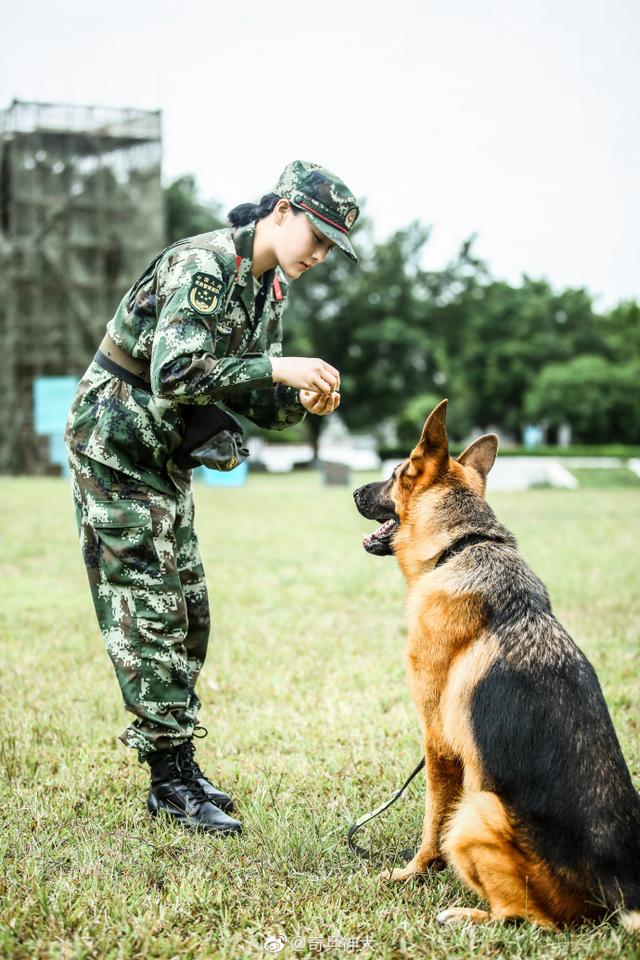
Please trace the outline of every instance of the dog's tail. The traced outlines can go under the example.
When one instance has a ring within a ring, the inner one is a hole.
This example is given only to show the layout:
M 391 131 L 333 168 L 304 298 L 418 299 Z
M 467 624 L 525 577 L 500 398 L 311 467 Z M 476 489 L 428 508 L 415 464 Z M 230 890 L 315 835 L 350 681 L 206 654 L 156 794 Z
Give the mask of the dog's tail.
M 620 912 L 619 917 L 619 922 L 627 932 L 640 936 L 640 910 L 625 910 Z

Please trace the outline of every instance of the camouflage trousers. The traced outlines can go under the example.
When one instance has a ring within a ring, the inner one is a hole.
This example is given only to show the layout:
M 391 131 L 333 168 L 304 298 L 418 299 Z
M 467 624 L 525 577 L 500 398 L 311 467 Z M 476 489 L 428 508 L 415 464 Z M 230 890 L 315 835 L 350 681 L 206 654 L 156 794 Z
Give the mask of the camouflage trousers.
M 123 695 L 125 707 L 137 717 L 119 737 L 127 745 L 136 749 L 142 763 L 154 749 L 164 749 L 192 737 L 200 704 L 194 688 L 206 656 L 210 627 L 209 605 L 203 569 L 193 525 L 194 509 L 190 486 L 186 493 L 164 494 L 69 449 L 73 496 L 83 555 L 100 629 Z

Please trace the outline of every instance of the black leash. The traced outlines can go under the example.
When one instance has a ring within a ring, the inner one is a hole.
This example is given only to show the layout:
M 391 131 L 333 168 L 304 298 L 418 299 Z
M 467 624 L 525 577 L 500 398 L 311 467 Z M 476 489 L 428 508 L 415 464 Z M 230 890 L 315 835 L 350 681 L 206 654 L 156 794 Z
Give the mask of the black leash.
M 390 798 L 375 809 L 359 818 L 349 829 L 347 836 L 349 848 L 358 856 L 378 866 L 383 864 L 383 860 L 374 859 L 370 851 L 357 845 L 353 839 L 357 831 L 391 806 L 403 793 L 414 778 L 426 766 L 423 758 L 404 783 Z M 415 849 L 409 848 L 397 853 L 393 858 L 409 861 L 415 853 Z

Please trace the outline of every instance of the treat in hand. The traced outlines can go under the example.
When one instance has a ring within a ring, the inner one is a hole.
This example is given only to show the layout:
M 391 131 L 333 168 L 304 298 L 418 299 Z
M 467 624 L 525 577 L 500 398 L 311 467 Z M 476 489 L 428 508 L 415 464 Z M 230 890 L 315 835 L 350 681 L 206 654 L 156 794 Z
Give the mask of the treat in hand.
M 321 393 L 304 389 L 300 389 L 299 394 L 300 402 L 308 412 L 321 416 L 329 414 L 335 411 L 340 403 L 340 393 L 336 390 L 329 393 Z

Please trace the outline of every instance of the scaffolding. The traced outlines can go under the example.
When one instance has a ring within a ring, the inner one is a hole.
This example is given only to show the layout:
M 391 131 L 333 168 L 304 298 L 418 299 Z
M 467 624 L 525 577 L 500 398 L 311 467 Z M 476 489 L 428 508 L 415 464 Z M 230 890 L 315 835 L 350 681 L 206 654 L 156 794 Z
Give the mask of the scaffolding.
M 0 361 L 2 372 L 0 388 L 0 472 L 47 472 L 46 446 L 34 435 L 31 385 L 38 376 L 82 375 L 95 351 L 107 323 L 129 285 L 164 244 L 165 230 L 160 172 L 161 154 L 161 122 L 159 112 L 14 101 L 0 116 Z

